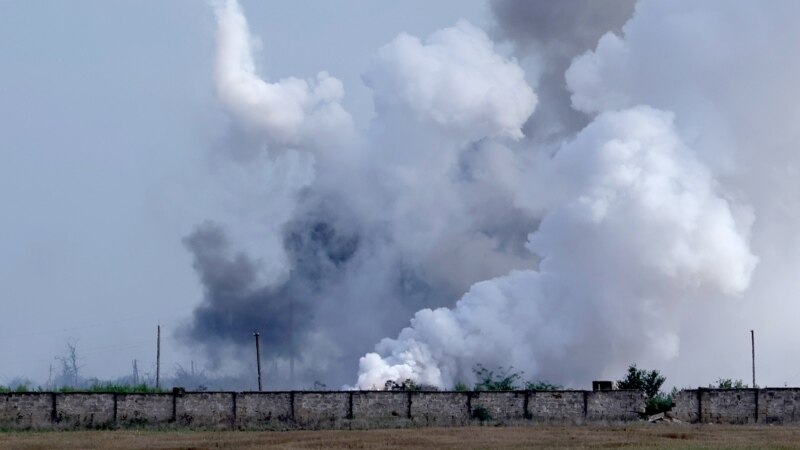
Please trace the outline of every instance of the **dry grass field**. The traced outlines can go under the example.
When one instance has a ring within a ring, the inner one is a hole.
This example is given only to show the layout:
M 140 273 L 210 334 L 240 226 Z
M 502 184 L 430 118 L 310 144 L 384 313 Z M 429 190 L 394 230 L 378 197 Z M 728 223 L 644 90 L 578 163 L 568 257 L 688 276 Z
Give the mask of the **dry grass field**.
M 0 432 L 0 449 L 257 449 L 261 448 L 338 449 L 371 448 L 384 449 L 405 448 L 451 448 L 455 449 L 504 448 L 545 448 L 549 449 L 592 448 L 735 449 L 779 449 L 800 448 L 800 427 L 738 426 L 705 425 L 701 426 L 666 424 L 638 424 L 625 426 L 599 426 L 481 427 L 412 429 L 398 430 L 253 432 L 140 431 L 7 432 Z

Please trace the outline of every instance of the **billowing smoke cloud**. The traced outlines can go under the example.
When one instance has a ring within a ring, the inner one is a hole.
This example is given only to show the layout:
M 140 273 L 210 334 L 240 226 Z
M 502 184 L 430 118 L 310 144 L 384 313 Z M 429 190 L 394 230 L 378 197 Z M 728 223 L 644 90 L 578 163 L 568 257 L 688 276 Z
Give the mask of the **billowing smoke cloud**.
M 524 127 L 525 134 L 532 140 L 551 143 L 579 130 L 589 122 L 589 116 L 570 107 L 570 96 L 563 74 L 569 66 L 572 58 L 594 48 L 599 38 L 608 32 L 620 33 L 623 26 L 634 12 L 636 0 L 619 0 L 611 2 L 600 2 L 589 0 L 565 0 L 559 1 L 537 0 L 495 0 L 489 4 L 497 22 L 496 32 L 499 36 L 512 42 L 519 57 L 526 60 L 534 69 L 537 89 L 541 102 L 540 108 Z
M 741 318 L 754 304 L 788 306 L 765 300 L 777 287 L 784 293 L 798 286 L 775 279 L 800 264 L 794 253 L 800 244 L 792 232 L 799 220 L 796 135 L 797 30 L 788 20 L 797 13 L 794 3 L 755 5 L 641 1 L 599 5 L 592 2 L 493 2 L 500 36 L 513 42 L 516 59 L 503 56 L 485 33 L 464 21 L 422 39 L 403 34 L 377 51 L 363 78 L 375 96 L 376 116 L 365 133 L 357 134 L 341 104 L 344 86 L 329 75 L 270 83 L 254 70 L 252 41 L 241 8 L 232 0 L 218 6 L 217 91 L 237 130 L 256 150 L 247 158 L 230 158 L 232 172 L 263 173 L 266 189 L 254 187 L 242 199 L 243 219 L 204 224 L 186 239 L 206 293 L 184 335 L 206 347 L 212 358 L 234 358 L 254 328 L 265 332 L 269 357 L 281 364 L 295 360 L 296 374 L 289 387 L 321 380 L 332 386 L 351 383 L 357 366 L 359 388 L 382 387 L 386 380 L 411 378 L 442 387 L 472 380 L 473 365 L 513 366 L 528 376 L 576 386 L 597 377 L 616 377 L 628 363 L 692 365 L 710 381 L 723 374 L 710 372 L 699 351 L 723 347 L 726 326 L 752 327 Z M 727 350 L 719 350 L 722 370 L 732 368 Z M 537 93 L 529 87 L 522 66 L 535 68 L 527 74 Z M 230 140 L 230 153 L 235 156 L 239 140 Z
M 250 35 L 240 5 L 231 1 L 217 5 L 218 43 L 215 76 L 219 97 L 234 122 L 233 136 L 245 135 L 229 141 L 231 176 L 238 181 L 241 173 L 254 174 L 252 183 L 235 182 L 241 193 L 230 200 L 242 217 L 204 224 L 185 240 L 206 293 L 182 335 L 186 342 L 205 347 L 211 360 L 220 363 L 250 348 L 252 330 L 260 330 L 267 354 L 280 368 L 294 362 L 296 378 L 281 385 L 299 387 L 320 379 L 332 387 L 351 382 L 359 358 L 381 338 L 400 330 L 417 309 L 452 305 L 474 282 L 535 265 L 535 257 L 524 249 L 525 237 L 538 218 L 516 203 L 521 167 L 520 157 L 500 143 L 522 137 L 521 128 L 536 106 L 536 98 L 517 63 L 498 54 L 486 34 L 465 21 L 422 40 L 403 34 L 379 50 L 363 76 L 375 95 L 377 115 L 367 135 L 355 136 L 348 113 L 341 109 L 342 84 L 327 75 L 308 81 L 294 79 L 271 83 L 255 75 Z M 261 172 L 269 190 L 255 184 Z
M 246 20 L 237 2 L 228 1 L 216 7 L 217 23 L 217 55 L 215 67 L 215 78 L 219 99 L 241 122 L 243 126 L 256 129 L 278 144 L 299 145 L 312 136 L 339 134 L 351 126 L 350 117 L 339 104 L 345 93 L 341 82 L 324 71 L 317 74 L 316 79 L 308 80 L 289 78 L 273 83 L 266 82 L 256 75 L 251 43 L 256 42 L 249 33 Z
M 474 140 L 486 136 L 507 136 L 516 139 L 522 137 L 520 126 L 534 110 L 537 99 L 525 83 L 523 71 L 516 63 L 506 60 L 494 51 L 492 43 L 483 32 L 463 20 L 453 28 L 442 30 L 432 35 L 424 44 L 417 37 L 401 34 L 391 43 L 380 50 L 376 59 L 365 77 L 366 84 L 381 95 L 376 96 L 376 106 L 380 114 L 390 114 L 394 111 L 408 112 L 420 121 L 433 123 L 442 127 L 464 139 Z
M 506 276 L 475 284 L 453 309 L 420 310 L 396 339 L 386 339 L 361 360 L 358 384 L 361 388 L 379 387 L 387 379 L 413 379 L 436 386 L 453 386 L 456 381 L 473 381 L 469 370 L 475 365 L 504 366 L 512 363 L 516 369 L 565 382 L 585 382 L 609 363 L 650 354 L 665 359 L 677 356 L 679 339 L 668 326 L 674 311 L 701 292 L 741 293 L 748 285 L 756 261 L 746 243 L 749 224 L 735 221 L 728 203 L 716 191 L 713 178 L 675 134 L 670 114 L 641 107 L 619 112 L 603 113 L 558 152 L 551 165 L 554 203 L 537 231 L 529 236 L 529 249 L 543 257 L 538 271 L 516 271 Z

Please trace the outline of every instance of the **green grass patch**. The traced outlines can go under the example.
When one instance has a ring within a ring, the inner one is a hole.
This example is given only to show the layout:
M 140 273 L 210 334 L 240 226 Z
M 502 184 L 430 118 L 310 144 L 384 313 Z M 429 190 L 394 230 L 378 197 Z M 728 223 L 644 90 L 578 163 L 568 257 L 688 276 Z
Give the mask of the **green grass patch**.
M 63 393 L 76 392 L 116 393 L 127 393 L 131 394 L 148 393 L 163 393 L 168 391 L 144 384 L 133 385 L 109 383 L 98 383 L 87 388 L 61 387 L 58 391 Z

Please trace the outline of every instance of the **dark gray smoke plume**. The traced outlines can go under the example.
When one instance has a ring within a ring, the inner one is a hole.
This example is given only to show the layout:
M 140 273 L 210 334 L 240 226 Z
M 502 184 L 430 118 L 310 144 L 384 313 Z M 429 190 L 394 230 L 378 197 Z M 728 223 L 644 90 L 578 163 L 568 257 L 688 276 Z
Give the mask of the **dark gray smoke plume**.
M 521 138 L 520 126 L 533 110 L 536 100 L 517 65 L 495 53 L 485 33 L 466 23 L 441 31 L 424 41 L 403 34 L 378 52 L 363 79 L 375 93 L 378 115 L 368 133 L 357 138 L 349 116 L 339 104 L 344 92 L 340 82 L 323 71 L 311 80 L 292 78 L 269 82 L 255 74 L 246 21 L 237 2 L 217 4 L 218 44 L 215 74 L 218 96 L 234 122 L 222 165 L 230 165 L 231 209 L 242 217 L 223 217 L 218 225 L 204 224 L 186 239 L 206 294 L 182 334 L 184 341 L 204 348 L 210 360 L 222 366 L 234 359 L 250 361 L 253 330 L 261 331 L 267 367 L 279 372 L 269 380 L 287 379 L 293 365 L 295 378 L 275 387 L 303 387 L 319 380 L 334 388 L 351 382 L 359 360 L 380 338 L 397 333 L 420 308 L 451 306 L 476 281 L 500 275 L 514 268 L 535 266 L 535 256 L 525 249 L 525 237 L 536 221 L 534 213 L 516 202 L 518 155 L 492 141 Z
M 623 26 L 634 12 L 636 0 L 597 1 L 593 0 L 495 0 L 490 3 L 496 22 L 496 35 L 509 40 L 514 44 L 517 55 L 522 59 L 533 58 L 539 72 L 537 89 L 540 105 L 523 129 L 527 137 L 535 141 L 546 142 L 560 139 L 581 129 L 590 121 L 587 115 L 572 108 L 564 74 L 574 57 L 594 48 L 601 36 L 608 32 L 620 34 Z
M 752 280 L 764 302 L 780 274 L 797 272 L 796 217 L 781 211 L 797 211 L 796 102 L 796 3 L 771 3 L 769 8 L 743 3 L 679 2 L 613 2 L 495 2 L 499 35 L 513 42 L 518 59 L 503 56 L 484 32 L 463 21 L 423 39 L 402 34 L 376 52 L 362 78 L 374 95 L 376 116 L 366 131 L 356 130 L 341 104 L 345 86 L 325 71 L 309 79 L 268 80 L 255 72 L 252 41 L 243 12 L 235 0 L 216 3 L 217 51 L 215 78 L 218 98 L 234 123 L 252 137 L 245 159 L 230 142 L 231 215 L 220 222 L 222 227 L 202 226 L 187 241 L 207 293 L 185 335 L 206 348 L 210 358 L 228 363 L 250 346 L 251 330 L 258 328 L 266 337 L 267 366 L 280 373 L 295 361 L 294 388 L 320 380 L 333 387 L 355 381 L 360 388 L 382 387 L 385 381 L 411 379 L 449 389 L 457 381 L 472 382 L 474 365 L 513 366 L 528 375 L 578 387 L 597 377 L 614 377 L 630 363 L 680 365 L 681 358 L 707 359 L 710 321 L 696 311 L 745 326 L 725 305 L 748 296 Z M 762 264 L 773 269 L 766 278 L 755 269 Z M 742 67 L 740 53 L 757 62 Z
M 325 293 L 343 280 L 349 262 L 353 260 L 359 248 L 359 235 L 352 230 L 343 227 L 323 205 L 315 204 L 316 209 L 302 213 L 283 226 L 283 245 L 291 270 L 287 278 L 281 282 L 265 285 L 257 279 L 261 263 L 243 251 L 234 249 L 222 226 L 209 222 L 201 225 L 183 241 L 194 257 L 194 266 L 204 287 L 204 300 L 194 311 L 192 325 L 182 330 L 182 338 L 188 342 L 204 346 L 211 361 L 217 367 L 227 354 L 220 349 L 236 352 L 250 348 L 253 330 L 261 333 L 264 357 L 268 359 L 279 358 L 293 362 L 307 342 L 308 333 L 315 325 L 315 312 L 320 304 L 326 301 Z

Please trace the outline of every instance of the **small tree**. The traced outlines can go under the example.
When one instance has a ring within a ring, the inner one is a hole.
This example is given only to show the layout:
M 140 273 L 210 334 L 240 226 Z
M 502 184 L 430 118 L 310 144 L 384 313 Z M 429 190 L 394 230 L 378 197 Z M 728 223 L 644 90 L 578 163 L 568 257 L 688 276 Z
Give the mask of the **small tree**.
M 621 389 L 644 390 L 648 398 L 654 398 L 659 392 L 661 387 L 667 379 L 656 370 L 649 371 L 642 369 L 637 369 L 636 364 L 629 365 L 627 375 L 621 380 L 617 381 L 617 388 Z
M 667 379 L 656 370 L 649 371 L 642 369 L 637 369 L 636 364 L 629 365 L 627 375 L 621 380 L 617 381 L 617 385 L 618 389 L 624 389 L 641 390 L 646 393 L 647 399 L 645 412 L 648 414 L 654 414 L 669 411 L 672 406 L 672 396 L 660 392 L 661 387 Z
M 82 366 L 78 364 L 79 357 L 76 348 L 76 342 L 73 338 L 66 342 L 67 351 L 66 355 L 55 358 L 61 363 L 61 373 L 58 380 L 62 386 L 71 386 L 76 388 L 80 386 L 80 379 L 79 372 Z

